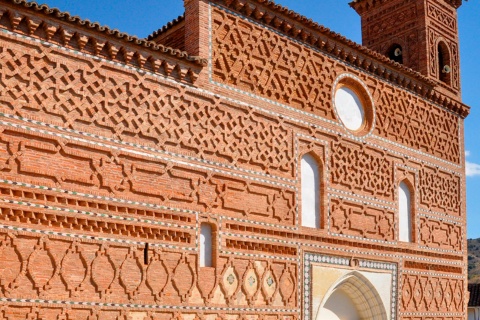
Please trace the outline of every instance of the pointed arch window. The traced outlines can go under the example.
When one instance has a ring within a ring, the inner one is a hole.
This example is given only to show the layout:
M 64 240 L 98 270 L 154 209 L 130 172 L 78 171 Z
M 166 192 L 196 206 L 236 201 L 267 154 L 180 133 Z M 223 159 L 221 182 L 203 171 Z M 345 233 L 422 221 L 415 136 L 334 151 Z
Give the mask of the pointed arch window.
M 305 154 L 301 160 L 301 203 L 302 207 L 301 214 L 301 225 L 305 227 L 316 228 L 320 228 L 320 177 L 319 164 L 313 156 L 309 154 Z
M 398 192 L 399 210 L 399 241 L 406 242 L 413 242 L 412 229 L 412 192 L 408 184 L 404 181 L 400 183 Z

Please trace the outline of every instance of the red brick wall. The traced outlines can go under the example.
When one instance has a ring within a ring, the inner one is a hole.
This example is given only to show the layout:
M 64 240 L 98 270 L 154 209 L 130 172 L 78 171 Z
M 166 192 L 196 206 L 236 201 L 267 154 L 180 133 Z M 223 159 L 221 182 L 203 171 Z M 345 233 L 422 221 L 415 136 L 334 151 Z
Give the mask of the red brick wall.
M 21 18 L 16 25 L 2 17 L 0 39 L 0 194 L 0 319 L 301 319 L 303 312 L 303 259 L 305 252 L 392 263 L 398 266 L 396 310 L 399 319 L 459 319 L 465 314 L 465 220 L 462 118 L 413 92 L 352 66 L 232 12 L 204 2 L 188 1 L 186 21 L 200 19 L 186 36 L 188 52 L 211 58 L 211 65 L 202 69 L 183 59 L 124 44 L 111 38 L 109 50 L 97 49 L 87 37 L 99 37 L 93 32 L 71 24 L 62 28 L 78 35 L 67 41 L 62 30 L 49 37 L 45 31 L 28 29 L 27 19 Z M 337 118 L 332 101 L 334 81 L 345 72 L 366 85 L 373 102 L 376 120 L 372 132 L 361 138 L 346 131 Z M 304 153 L 313 152 L 321 164 L 322 228 L 318 230 L 300 227 L 299 159 Z M 401 180 L 408 179 L 414 188 L 414 243 L 398 243 L 397 190 Z M 198 267 L 199 226 L 203 221 L 214 225 L 214 268 Z M 20 7 L 5 8 L 32 17 L 36 14 Z M 46 24 L 57 25 L 57 20 L 37 14 Z

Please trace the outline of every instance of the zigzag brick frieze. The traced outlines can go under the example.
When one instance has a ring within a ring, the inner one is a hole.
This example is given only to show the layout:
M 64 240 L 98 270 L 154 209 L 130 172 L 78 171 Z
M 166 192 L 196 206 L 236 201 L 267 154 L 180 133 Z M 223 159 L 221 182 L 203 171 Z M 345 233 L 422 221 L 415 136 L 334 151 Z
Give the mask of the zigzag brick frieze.
M 228 249 L 245 250 L 243 251 L 253 252 L 258 251 L 267 253 L 272 254 L 277 254 L 293 256 L 297 256 L 297 251 L 295 248 L 283 246 L 279 246 L 266 243 L 260 243 L 244 241 L 231 239 L 226 239 L 226 248 Z
M 51 193 L 45 193 L 45 191 L 37 192 L 31 190 L 13 187 L 6 187 L 0 187 L 0 193 L 4 201 L 17 202 L 21 201 L 30 206 L 39 206 L 45 208 L 50 208 L 53 210 L 69 210 L 82 213 L 89 215 L 99 215 L 105 217 L 120 219 L 140 221 L 150 219 L 154 219 L 156 221 L 148 220 L 149 223 L 157 223 L 161 225 L 190 228 L 193 228 L 194 222 L 191 216 L 177 212 L 173 213 L 171 212 L 127 206 L 117 205 L 111 202 L 103 201 L 89 201 L 89 200 Z M 93 214 L 92 210 L 98 213 Z M 34 201 L 29 203 L 24 201 Z
M 427 6 L 427 12 L 428 16 L 436 21 L 437 21 L 444 27 L 454 34 L 457 30 L 457 22 L 455 18 L 452 14 L 452 13 L 446 10 L 445 10 L 438 6 L 433 4 L 434 3 L 428 3 Z
M 192 244 L 194 237 L 191 233 L 176 230 L 161 228 L 153 228 L 151 222 L 144 222 L 146 226 L 139 223 L 133 225 L 130 223 L 122 223 L 103 218 L 95 219 L 70 215 L 62 215 L 49 212 L 45 210 L 38 209 L 39 205 L 35 209 L 37 210 L 22 208 L 15 206 L 11 207 L 4 203 L 0 209 L 0 220 L 4 222 L 28 224 L 33 227 L 42 226 L 52 230 L 67 230 L 78 231 L 83 234 L 98 233 L 109 235 L 123 236 L 131 238 L 143 239 L 147 241 L 175 242 L 181 244 Z M 9 201 L 5 202 L 9 204 L 18 204 L 17 202 Z M 30 207 L 34 207 L 32 204 L 26 204 Z M 54 208 L 55 212 L 60 210 Z

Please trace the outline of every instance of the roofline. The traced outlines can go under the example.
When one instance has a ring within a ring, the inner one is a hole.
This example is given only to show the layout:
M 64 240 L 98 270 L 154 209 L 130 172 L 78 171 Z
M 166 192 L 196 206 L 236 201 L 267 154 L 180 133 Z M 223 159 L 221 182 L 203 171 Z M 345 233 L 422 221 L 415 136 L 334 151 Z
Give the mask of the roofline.
M 480 283 L 468 283 L 468 290 L 470 293 L 470 298 L 468 302 L 468 306 L 471 307 L 480 307 Z
M 385 79 L 406 89 L 417 93 L 429 100 L 440 105 L 464 118 L 469 114 L 470 107 L 455 99 L 446 96 L 435 89 L 438 85 L 435 81 L 410 68 L 396 62 L 381 54 L 362 45 L 358 44 L 306 17 L 270 0 L 208 0 L 229 9 L 277 30 L 281 33 L 296 40 L 318 49 L 348 64 Z M 453 2 L 462 0 L 449 0 Z
M 360 13 L 367 9 L 367 8 L 371 8 L 377 5 L 385 2 L 389 0 L 354 0 L 348 4 L 350 5 L 350 6 Z M 447 3 L 456 9 L 458 9 L 462 4 L 462 0 L 443 0 Z
M 117 29 L 111 29 L 107 26 L 103 26 L 96 22 L 92 22 L 87 19 L 83 20 L 78 16 L 73 16 L 68 12 L 63 12 L 56 8 L 51 8 L 44 4 L 40 5 L 35 2 L 31 2 L 24 0 L 0 0 L 0 4 L 3 3 L 24 8 L 33 13 L 45 15 L 49 18 L 60 22 L 69 24 L 81 29 L 91 32 L 92 30 L 98 32 L 107 37 L 133 45 L 153 51 L 161 52 L 182 60 L 202 66 L 206 66 L 208 63 L 206 59 L 196 56 L 191 56 L 185 51 L 183 51 L 169 47 L 144 39 L 139 38 L 120 31 Z
M 152 41 L 159 36 L 175 27 L 181 23 L 185 21 L 185 15 L 180 15 L 175 19 L 171 21 L 170 21 L 165 25 L 153 32 L 145 38 L 148 41 Z

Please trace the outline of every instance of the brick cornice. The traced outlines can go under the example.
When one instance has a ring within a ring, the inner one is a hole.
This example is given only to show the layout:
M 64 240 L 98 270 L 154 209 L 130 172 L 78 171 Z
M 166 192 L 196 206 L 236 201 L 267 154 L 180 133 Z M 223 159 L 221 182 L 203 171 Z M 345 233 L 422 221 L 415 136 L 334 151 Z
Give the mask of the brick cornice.
M 367 10 L 373 8 L 378 5 L 390 1 L 388 0 L 352 0 L 354 1 L 350 2 L 350 6 L 356 10 L 359 14 L 361 14 Z M 457 9 L 462 5 L 462 0 L 445 0 L 446 3 Z
M 205 65 L 206 61 L 200 57 L 191 56 L 186 52 L 154 43 L 145 39 L 142 39 L 122 32 L 116 29 L 110 29 L 109 27 L 100 25 L 98 22 L 92 22 L 88 20 L 83 20 L 77 16 L 73 16 L 67 12 L 63 12 L 56 8 L 51 8 L 46 5 L 39 5 L 34 2 L 29 2 L 25 0 L 0 0 L 0 4 L 10 4 L 28 11 L 47 16 L 51 19 L 58 20 L 83 29 L 97 31 L 109 37 L 115 38 L 118 40 L 153 50 L 158 51 L 201 65 Z
M 112 30 L 94 23 L 71 16 L 67 13 L 63 13 L 55 9 L 51 9 L 46 6 L 20 0 L 0 0 L 0 28 L 73 50 L 109 61 L 123 64 L 130 67 L 168 76 L 187 83 L 194 83 L 203 67 L 207 64 L 207 60 L 198 57 L 190 56 L 185 52 L 127 35 L 116 30 Z

